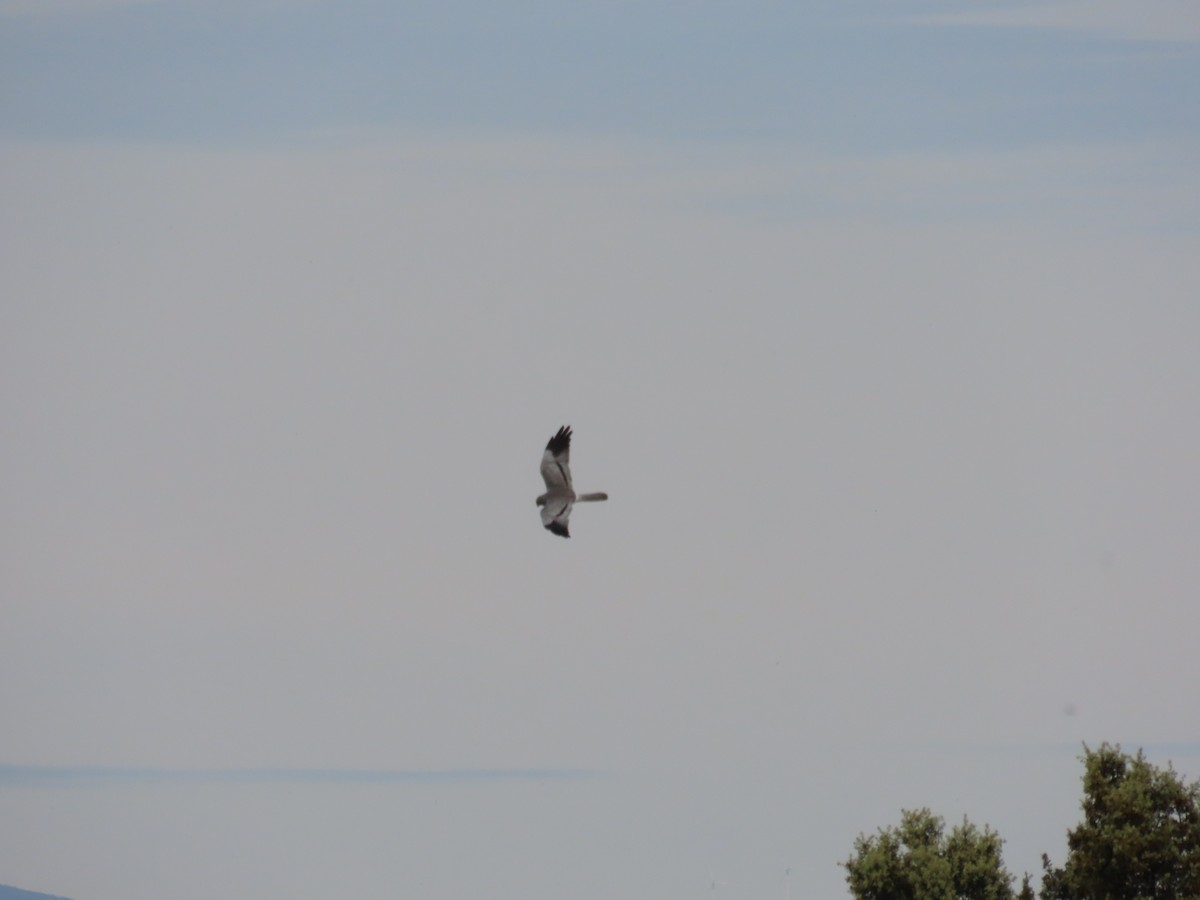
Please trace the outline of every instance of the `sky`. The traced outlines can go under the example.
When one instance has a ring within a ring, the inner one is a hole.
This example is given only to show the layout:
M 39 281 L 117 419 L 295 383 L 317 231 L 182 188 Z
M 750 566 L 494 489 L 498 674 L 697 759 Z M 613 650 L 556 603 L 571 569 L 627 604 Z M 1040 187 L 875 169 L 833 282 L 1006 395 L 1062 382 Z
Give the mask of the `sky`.
M 1200 778 L 1200 722 L 1195 718 L 1200 527 L 1200 16 L 1190 2 L 768 2 L 384 3 L 371 0 L 0 0 L 0 810 L 0 882 L 83 900 L 322 898 L 842 898 L 852 842 L 918 807 L 999 830 L 1015 875 L 1061 859 L 1079 812 L 1082 747 L 1109 741 Z M 564 423 L 574 426 L 574 482 L 611 500 L 575 510 L 568 542 L 543 531 L 535 504 L 544 442 Z

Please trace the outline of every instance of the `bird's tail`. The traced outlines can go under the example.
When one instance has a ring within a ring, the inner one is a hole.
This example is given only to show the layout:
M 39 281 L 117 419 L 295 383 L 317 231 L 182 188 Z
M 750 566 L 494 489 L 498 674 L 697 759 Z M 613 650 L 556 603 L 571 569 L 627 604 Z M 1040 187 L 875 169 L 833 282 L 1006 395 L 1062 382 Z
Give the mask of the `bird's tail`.
M 583 494 L 576 497 L 576 502 L 583 502 L 604 501 L 608 499 L 607 493 L 599 492 L 593 493 Z

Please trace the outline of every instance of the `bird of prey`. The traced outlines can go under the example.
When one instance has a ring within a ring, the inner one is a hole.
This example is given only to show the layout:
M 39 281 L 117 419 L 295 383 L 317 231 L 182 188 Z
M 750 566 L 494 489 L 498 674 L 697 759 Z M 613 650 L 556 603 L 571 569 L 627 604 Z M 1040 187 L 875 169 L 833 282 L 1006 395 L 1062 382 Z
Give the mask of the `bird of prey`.
M 608 499 L 607 493 L 591 493 L 576 495 L 573 489 L 569 461 L 570 445 L 572 434 L 571 426 L 562 426 L 547 444 L 540 466 L 540 471 L 547 489 L 536 501 L 541 510 L 541 518 L 544 528 L 561 537 L 569 538 L 568 522 L 573 506 L 577 502 L 603 501 Z

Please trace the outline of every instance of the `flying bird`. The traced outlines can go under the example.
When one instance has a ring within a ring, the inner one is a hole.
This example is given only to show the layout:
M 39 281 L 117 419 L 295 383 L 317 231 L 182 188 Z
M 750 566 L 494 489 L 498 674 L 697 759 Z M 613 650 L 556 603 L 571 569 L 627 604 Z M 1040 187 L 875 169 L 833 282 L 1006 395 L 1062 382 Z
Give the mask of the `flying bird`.
M 573 489 L 569 461 L 570 445 L 572 434 L 571 426 L 562 426 L 547 444 L 540 466 L 540 471 L 547 490 L 535 500 L 540 509 L 543 527 L 560 537 L 569 538 L 568 521 L 575 502 L 603 501 L 608 499 L 607 493 L 591 493 L 576 495 Z

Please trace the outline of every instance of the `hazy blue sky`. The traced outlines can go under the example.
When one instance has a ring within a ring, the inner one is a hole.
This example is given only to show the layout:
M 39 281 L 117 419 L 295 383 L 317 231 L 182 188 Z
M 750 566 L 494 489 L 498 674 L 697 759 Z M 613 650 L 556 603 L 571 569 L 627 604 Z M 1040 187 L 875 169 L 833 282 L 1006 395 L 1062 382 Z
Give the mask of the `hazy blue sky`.
M 394 3 L 0 0 L 0 807 L 0 882 L 85 900 L 325 898 L 757 898 L 792 897 L 839 898 L 852 841 L 919 805 L 998 828 L 1016 873 L 1061 856 L 1078 812 L 1081 742 L 1119 741 L 1199 777 L 1200 616 L 1200 12 L 1173 0 L 1017 3 Z M 570 542 L 544 532 L 535 506 L 541 448 L 562 423 L 575 426 L 575 481 L 612 499 L 575 512 Z

